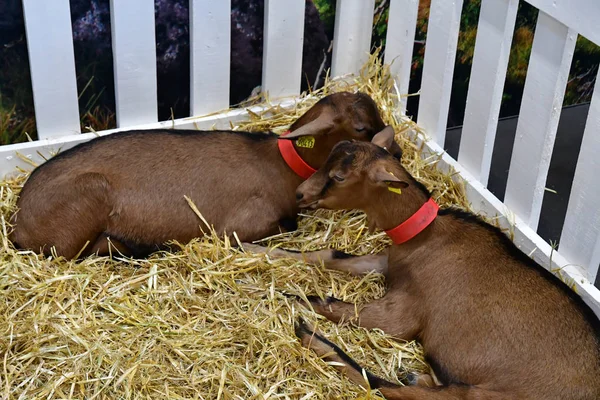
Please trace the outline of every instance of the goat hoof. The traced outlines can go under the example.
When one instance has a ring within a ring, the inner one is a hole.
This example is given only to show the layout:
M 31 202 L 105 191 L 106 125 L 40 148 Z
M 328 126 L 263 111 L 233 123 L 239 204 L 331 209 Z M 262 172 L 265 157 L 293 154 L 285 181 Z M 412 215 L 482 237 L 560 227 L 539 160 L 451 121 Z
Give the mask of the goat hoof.
M 311 338 L 315 335 L 311 327 L 300 317 L 295 324 L 295 334 L 300 340 L 303 347 L 309 347 Z
M 268 253 L 268 248 L 256 244 L 244 242 L 242 245 L 243 251 L 247 253 L 254 253 L 259 254 Z
M 414 386 L 417 384 L 418 378 L 418 374 L 417 374 L 413 372 L 408 372 L 405 377 L 401 380 L 401 382 L 409 386 Z
M 308 326 L 302 318 L 300 318 L 296 321 L 295 326 L 295 333 L 298 338 L 302 339 L 305 335 L 310 334 L 308 335 L 312 334 L 312 332 L 309 328 Z
M 424 373 L 408 372 L 405 378 L 401 380 L 404 384 L 411 386 L 432 387 L 436 386 L 431 375 Z
M 302 298 L 299 296 L 295 294 L 284 292 L 278 292 L 282 295 L 287 298 L 293 299 L 295 300 L 302 301 Z
M 295 335 L 299 338 L 301 343 L 303 347 L 307 348 L 311 348 L 314 340 L 320 341 L 323 340 L 318 331 L 314 330 L 315 329 L 301 318 L 299 318 L 295 324 Z

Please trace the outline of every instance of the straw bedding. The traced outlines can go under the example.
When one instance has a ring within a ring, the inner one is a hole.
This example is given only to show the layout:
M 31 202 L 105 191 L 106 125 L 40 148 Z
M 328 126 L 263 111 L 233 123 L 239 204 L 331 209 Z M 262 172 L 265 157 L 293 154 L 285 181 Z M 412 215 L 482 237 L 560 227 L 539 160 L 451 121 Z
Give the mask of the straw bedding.
M 118 257 L 91 257 L 77 263 L 15 250 L 7 240 L 8 220 L 25 176 L 0 183 L 1 230 L 0 273 L 0 399 L 62 398 L 111 399 L 265 399 L 269 398 L 314 399 L 378 398 L 378 394 L 354 385 L 310 351 L 302 348 L 294 334 L 294 322 L 300 315 L 320 329 L 362 365 L 396 383 L 406 372 L 427 370 L 418 344 L 397 342 L 377 330 L 367 330 L 347 324 L 335 325 L 306 310 L 284 293 L 331 295 L 359 305 L 384 294 L 384 280 L 377 274 L 359 278 L 290 260 L 271 260 L 263 255 L 249 254 L 211 235 L 181 246 L 175 253 L 158 253 L 145 260 L 131 260 Z M 321 97 L 338 90 L 361 90 L 375 98 L 386 122 L 395 126 L 407 169 L 433 191 L 441 205 L 467 206 L 460 183 L 435 170 L 435 158 L 423 159 L 406 132 L 419 129 L 409 120 L 392 114 L 397 96 L 386 69 L 373 56 L 357 80 L 330 82 L 321 91 L 313 92 L 293 110 L 272 109 L 233 129 L 282 131 Z M 301 216 L 299 231 L 266 239 L 267 244 L 308 251 L 329 246 L 356 254 L 376 253 L 390 242 L 381 232 L 368 233 L 364 215 L 359 212 L 332 212 L 320 210 Z

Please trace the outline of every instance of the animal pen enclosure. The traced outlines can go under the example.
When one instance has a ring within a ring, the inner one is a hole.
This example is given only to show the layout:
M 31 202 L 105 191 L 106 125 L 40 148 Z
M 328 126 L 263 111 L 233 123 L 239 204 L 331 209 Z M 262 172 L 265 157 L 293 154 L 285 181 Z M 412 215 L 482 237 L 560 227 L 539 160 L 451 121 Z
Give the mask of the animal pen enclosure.
M 461 11 L 462 0 L 432 0 L 419 105 L 417 125 L 406 123 L 404 94 L 408 91 L 418 0 L 391 0 L 384 58 L 395 81 L 394 90 L 378 105 L 396 116 L 404 138 L 415 143 L 426 165 L 453 176 L 461 185 L 473 211 L 478 212 L 508 231 L 519 248 L 544 266 L 558 274 L 600 315 L 600 293 L 594 285 L 600 263 L 600 187 L 596 178 L 600 148 L 600 90 L 594 91 L 572 189 L 566 218 L 557 252 L 536 234 L 551 154 L 576 40 L 579 34 L 600 45 L 600 4 L 595 0 L 531 0 L 527 2 L 540 9 L 527 76 L 504 202 L 500 202 L 486 188 L 508 60 L 519 0 L 483 0 L 481 9 L 460 148 L 457 161 L 445 154 L 443 149 Z M 0 171 L 7 179 L 17 173 L 17 168 L 27 171 L 56 152 L 99 136 L 122 130 L 145 128 L 202 129 L 228 129 L 264 112 L 294 110 L 300 100 L 304 0 L 266 0 L 262 90 L 268 94 L 269 103 L 247 109 L 228 110 L 230 29 L 230 1 L 190 0 L 191 108 L 189 118 L 158 122 L 157 115 L 153 1 L 143 0 L 111 1 L 111 20 L 118 129 L 93 133 L 80 132 L 69 1 L 23 0 L 39 141 L 0 147 Z M 337 0 L 331 76 L 351 81 L 369 60 L 374 0 Z M 151 268 L 134 279 L 156 290 L 156 267 Z M 120 386 L 141 366 L 134 364 L 111 377 Z M 56 395 L 69 376 L 56 375 L 48 379 Z M 245 380 L 250 394 L 268 396 L 280 389 L 265 394 Z M 224 373 L 217 382 L 219 396 L 226 394 Z M 111 278 L 102 289 L 114 293 L 128 285 L 110 287 Z M 93 382 L 102 386 L 102 378 L 89 376 L 77 382 Z M 11 332 L 3 332 L 4 347 L 14 340 Z M 66 279 L 74 274 L 61 276 L 48 277 L 48 281 Z M 300 398 L 312 392 L 294 393 L 288 396 Z M 8 383 L 1 390 L 10 397 Z M 185 349 L 174 352 L 185 359 Z M 180 259 L 193 256 L 184 250 Z M 10 255 L 4 255 L 4 262 L 10 263 Z M 367 244 L 361 251 L 373 251 Z M 35 384 L 25 380 L 22 387 Z M 216 252 L 225 251 L 216 243 Z M 8 382 L 8 371 L 1 378 Z

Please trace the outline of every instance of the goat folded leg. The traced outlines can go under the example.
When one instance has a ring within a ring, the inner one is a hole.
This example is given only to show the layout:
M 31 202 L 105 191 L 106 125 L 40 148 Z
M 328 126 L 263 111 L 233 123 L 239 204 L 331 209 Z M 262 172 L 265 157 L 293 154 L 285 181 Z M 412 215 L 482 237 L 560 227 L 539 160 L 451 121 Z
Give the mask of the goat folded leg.
M 387 250 L 378 254 L 359 256 L 352 255 L 333 249 L 329 249 L 310 252 L 299 252 L 275 248 L 271 248 L 249 243 L 243 243 L 244 250 L 256 253 L 263 253 L 274 259 L 288 258 L 298 260 L 312 264 L 322 264 L 327 269 L 335 270 L 349 273 L 353 275 L 362 275 L 374 272 L 385 274 L 387 273 Z
M 348 376 L 353 382 L 364 387 L 368 387 L 377 388 L 385 385 L 386 386 L 394 387 L 395 385 L 382 379 L 367 371 L 365 371 L 350 357 L 336 345 L 325 338 L 321 333 L 316 331 L 310 326 L 300 319 L 295 328 L 295 333 L 300 340 L 303 346 L 312 350 L 320 357 L 327 361 L 332 362 L 336 369 Z
M 349 303 L 330 297 L 323 299 L 316 296 L 309 296 L 310 307 L 316 312 L 337 323 L 343 320 L 350 320 L 358 325 L 369 329 L 378 328 L 399 339 L 406 340 L 413 340 L 421 329 L 418 309 L 408 295 L 401 292 L 386 296 L 368 303 L 360 309 L 354 304 Z
M 296 325 L 295 331 L 303 346 L 312 350 L 325 360 L 332 363 L 334 367 L 345 375 L 356 384 L 373 389 L 377 389 L 389 400 L 502 400 L 515 399 L 514 396 L 491 391 L 474 386 L 460 385 L 432 388 L 417 386 L 401 386 L 381 378 L 364 369 L 355 361 L 335 344 L 328 340 L 319 332 L 300 320 Z

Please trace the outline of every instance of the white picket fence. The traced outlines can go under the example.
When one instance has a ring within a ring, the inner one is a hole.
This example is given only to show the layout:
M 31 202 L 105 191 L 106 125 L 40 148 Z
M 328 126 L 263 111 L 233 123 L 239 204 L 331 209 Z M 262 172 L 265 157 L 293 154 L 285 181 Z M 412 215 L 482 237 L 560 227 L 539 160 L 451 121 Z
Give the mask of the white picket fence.
M 516 245 L 543 265 L 560 273 L 600 316 L 600 291 L 593 286 L 600 262 L 600 181 L 596 178 L 600 165 L 595 156 L 600 155 L 600 88 L 594 92 L 558 253 L 535 233 L 567 79 L 578 33 L 600 45 L 600 0 L 527 0 L 540 11 L 527 75 L 504 204 L 486 189 L 509 54 L 519 0 L 483 0 L 478 28 L 463 130 L 458 160 L 451 159 L 442 149 L 446 127 L 460 19 L 463 0 L 432 0 L 419 107 L 418 123 L 432 140 L 425 140 L 426 148 L 435 153 L 443 153 L 438 166 L 442 169 L 454 168 L 465 179 L 468 198 L 477 212 L 497 218 L 502 226 L 512 228 Z M 153 0 L 110 0 L 118 129 L 100 133 L 109 134 L 119 129 L 165 127 L 201 129 L 229 127 L 229 122 L 248 118 L 245 109 L 213 114 L 228 107 L 230 47 L 230 0 L 190 0 L 191 82 L 191 118 L 157 123 L 156 53 Z M 39 141 L 0 147 L 0 174 L 5 175 L 28 165 L 16 153 L 37 162 L 56 151 L 93 138 L 94 134 L 80 132 L 72 33 L 68 0 L 23 0 Z M 265 29 L 262 88 L 273 98 L 287 98 L 288 105 L 299 94 L 305 0 L 265 0 Z M 337 0 L 332 67 L 332 76 L 357 72 L 367 59 L 370 45 L 374 0 Z M 385 61 L 391 64 L 400 92 L 407 93 L 419 0 L 391 0 Z

